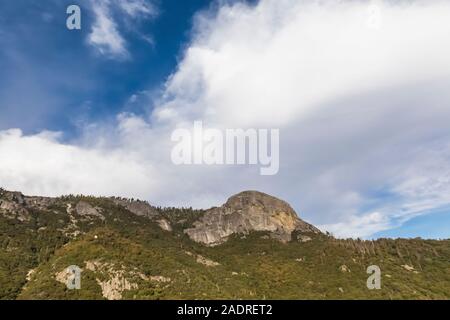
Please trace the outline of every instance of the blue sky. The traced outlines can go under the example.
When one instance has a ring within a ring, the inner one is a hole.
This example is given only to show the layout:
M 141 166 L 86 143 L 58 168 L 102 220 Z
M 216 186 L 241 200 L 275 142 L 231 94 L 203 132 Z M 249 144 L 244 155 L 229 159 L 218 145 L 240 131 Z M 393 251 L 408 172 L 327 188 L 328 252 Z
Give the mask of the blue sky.
M 403 237 L 450 238 L 450 93 L 448 89 L 450 82 L 450 3 L 441 0 L 425 1 L 417 0 L 400 5 L 387 1 L 363 1 L 359 2 L 275 0 L 246 1 L 166 0 L 38 0 L 0 1 L 0 186 L 30 194 L 54 196 L 71 193 L 126 196 L 145 199 L 157 205 L 208 207 L 222 204 L 231 194 L 250 189 L 257 189 L 287 200 L 302 218 L 341 237 Z M 280 129 L 280 170 L 275 176 L 260 176 L 257 168 L 250 166 L 175 166 L 170 158 L 172 146 L 171 134 L 178 127 L 188 127 L 200 119 L 207 126 L 221 129 L 230 128 Z M 80 5 L 82 15 L 82 30 L 66 29 L 66 8 L 71 4 Z
M 82 11 L 82 30 L 70 31 L 66 29 L 66 9 L 73 1 L 47 1 L 32 2 L 25 0 L 3 1 L 0 5 L 1 54 L 0 67 L 2 71 L 0 97 L 3 116 L 0 122 L 0 130 L 18 126 L 26 132 L 35 132 L 43 129 L 62 131 L 69 135 L 74 134 L 78 121 L 95 121 L 128 109 L 136 114 L 147 111 L 126 102 L 132 95 L 143 91 L 158 90 L 176 66 L 177 59 L 188 39 L 193 17 L 196 12 L 209 7 L 210 3 L 204 0 L 180 1 L 171 0 L 156 2 L 155 7 L 157 11 L 151 18 L 128 22 L 132 26 L 126 27 L 126 21 L 121 20 L 119 15 L 116 21 L 126 42 L 131 57 L 125 59 L 103 55 L 87 43 L 86 39 L 91 31 L 94 18 L 90 1 L 78 1 Z M 24 112 L 33 114 L 33 117 L 23 117 Z M 153 39 L 150 44 L 143 36 Z
M 374 238 L 384 237 L 389 238 L 403 238 L 420 237 L 426 239 L 448 239 L 449 235 L 448 227 L 450 224 L 450 209 L 446 208 L 445 209 L 437 211 L 425 216 L 419 216 L 408 221 L 396 228 L 377 233 L 372 236 Z

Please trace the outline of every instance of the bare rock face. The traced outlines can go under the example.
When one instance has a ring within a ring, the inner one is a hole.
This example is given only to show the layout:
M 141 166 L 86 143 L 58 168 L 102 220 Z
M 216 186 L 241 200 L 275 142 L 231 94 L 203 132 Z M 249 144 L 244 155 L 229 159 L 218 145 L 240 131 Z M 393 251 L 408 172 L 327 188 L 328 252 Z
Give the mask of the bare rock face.
M 167 219 L 163 218 L 158 220 L 157 219 L 157 223 L 161 229 L 171 232 L 173 230 L 172 227 Z
M 105 218 L 97 209 L 93 207 L 88 203 L 84 201 L 79 201 L 76 205 L 75 210 L 80 216 L 87 217 L 98 218 L 102 220 L 105 220 Z
M 30 196 L 26 196 L 25 199 L 27 206 L 31 207 L 36 209 L 43 210 L 47 209 L 48 207 L 56 202 L 55 198 L 44 197 Z
M 133 213 L 139 216 L 143 216 L 145 217 L 152 218 L 158 215 L 158 213 L 156 209 L 147 202 L 145 201 L 136 200 L 132 200 L 116 198 L 112 198 L 112 201 L 116 204 L 121 206 Z
M 4 214 L 10 218 L 16 218 L 20 221 L 27 221 L 30 217 L 28 209 L 37 209 L 41 210 L 46 209 L 52 204 L 54 203 L 55 199 L 51 198 L 41 197 L 34 197 L 26 196 L 19 192 L 8 191 L 4 189 L 0 188 L 0 212 Z
M 13 219 L 17 219 L 22 222 L 29 220 L 30 216 L 28 210 L 24 207 L 26 206 L 26 202 L 25 198 L 23 194 L 19 192 L 10 192 L 0 188 L 0 214 L 4 215 L 5 217 Z
M 308 233 L 321 233 L 318 229 L 311 225 L 299 219 L 296 213 L 288 203 L 272 196 L 256 191 L 245 191 L 229 198 L 223 206 L 216 208 L 209 209 L 201 219 L 194 223 L 194 227 L 184 231 L 192 240 L 209 245 L 216 245 L 224 242 L 231 234 L 246 234 L 252 231 L 266 231 L 270 232 L 272 237 L 284 242 L 290 241 L 292 232 L 296 231 Z

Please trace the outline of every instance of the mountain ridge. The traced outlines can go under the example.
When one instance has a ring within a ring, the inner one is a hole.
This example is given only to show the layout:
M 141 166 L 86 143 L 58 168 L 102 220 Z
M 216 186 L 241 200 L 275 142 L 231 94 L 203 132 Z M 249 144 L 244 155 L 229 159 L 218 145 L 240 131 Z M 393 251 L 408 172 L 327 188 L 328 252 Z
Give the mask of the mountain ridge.
M 143 201 L 120 198 L 102 198 L 71 195 L 57 198 L 33 197 L 0 189 L 0 299 L 274 299 L 449 299 L 450 292 L 450 240 L 394 239 L 381 239 L 364 241 L 357 239 L 336 239 L 327 234 L 315 231 L 314 227 L 301 220 L 287 203 L 265 194 L 250 191 L 232 196 L 223 206 L 206 210 L 155 207 Z M 223 222 L 229 214 L 233 216 L 227 233 L 218 235 L 220 241 L 212 246 L 190 236 L 186 231 L 192 229 L 202 232 L 205 227 L 215 230 L 214 223 L 208 224 L 210 217 L 218 209 Z M 366 285 L 368 266 L 377 265 L 382 271 L 382 290 L 369 290 Z M 69 266 L 78 266 L 81 271 L 81 290 L 69 290 L 66 286 Z M 265 218 L 254 220 L 254 214 L 261 215 Z
M 222 206 L 203 209 L 204 215 L 194 222 L 194 227 L 183 230 L 192 240 L 207 245 L 216 245 L 224 242 L 231 234 L 246 234 L 252 231 L 269 231 L 273 238 L 283 242 L 291 241 L 291 235 L 294 231 L 317 234 L 322 232 L 317 228 L 300 219 L 297 213 L 286 201 L 256 190 L 246 190 L 229 197 Z M 0 188 L 0 208 L 7 211 L 24 212 L 25 207 L 52 203 L 68 196 L 54 197 L 27 196 L 17 191 L 9 191 Z M 166 218 L 159 216 L 157 208 L 146 201 L 116 197 L 98 197 L 109 200 L 118 205 L 137 215 L 157 220 L 162 229 L 169 231 L 173 228 Z M 96 215 L 101 217 L 100 213 L 85 202 L 78 202 L 73 209 L 80 215 Z

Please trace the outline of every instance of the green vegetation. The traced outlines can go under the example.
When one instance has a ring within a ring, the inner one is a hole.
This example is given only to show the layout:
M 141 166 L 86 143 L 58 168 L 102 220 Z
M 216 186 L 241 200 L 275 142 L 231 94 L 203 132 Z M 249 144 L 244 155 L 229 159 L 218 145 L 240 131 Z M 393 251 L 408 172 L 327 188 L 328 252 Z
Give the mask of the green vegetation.
M 162 230 L 155 220 L 138 216 L 115 204 L 110 199 L 72 196 L 58 199 L 42 210 L 28 208 L 29 219 L 25 221 L 9 217 L 0 210 L 0 299 L 104 299 L 101 283 L 114 287 L 113 277 L 118 279 L 120 295 L 124 299 L 351 299 L 448 299 L 450 295 L 450 240 L 395 239 L 380 239 L 375 241 L 339 240 L 327 235 L 309 235 L 313 240 L 305 242 L 294 241 L 285 244 L 269 239 L 265 233 L 255 232 L 245 236 L 236 235 L 220 246 L 208 247 L 193 242 L 182 232 L 204 212 L 190 209 L 156 208 L 160 216 L 168 220 L 174 228 L 172 232 Z M 56 275 L 71 265 L 77 265 L 83 268 L 81 290 L 68 290 L 63 282 L 56 281 Z M 101 211 L 104 219 L 67 214 L 67 203 L 74 207 L 81 199 Z M 366 267 L 377 264 L 382 270 L 382 290 L 368 290 Z M 208 266 L 205 260 L 219 263 Z M 30 280 L 25 279 L 30 270 L 34 270 L 30 275 Z M 123 285 L 124 281 L 131 285 Z

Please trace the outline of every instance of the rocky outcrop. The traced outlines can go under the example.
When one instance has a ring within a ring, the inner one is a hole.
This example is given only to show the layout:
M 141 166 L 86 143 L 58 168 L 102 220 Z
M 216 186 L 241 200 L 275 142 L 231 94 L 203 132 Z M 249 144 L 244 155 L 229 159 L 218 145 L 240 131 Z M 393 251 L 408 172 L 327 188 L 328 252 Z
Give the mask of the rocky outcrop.
M 10 191 L 0 188 L 0 214 L 2 214 L 6 217 L 12 219 L 16 219 L 23 222 L 30 220 L 29 209 L 45 210 L 56 201 L 54 198 L 42 197 L 32 197 L 23 195 L 21 192 Z
M 160 228 L 166 231 L 170 231 L 169 232 L 173 231 L 172 227 L 167 219 L 163 218 L 158 220 L 157 219 L 157 224 L 158 224 Z
M 223 206 L 207 210 L 202 218 L 194 223 L 194 227 L 184 231 L 192 240 L 209 245 L 216 245 L 222 243 L 227 240 L 230 235 L 235 234 L 247 234 L 252 231 L 269 231 L 272 237 L 284 242 L 290 241 L 292 232 L 297 231 L 301 233 L 321 233 L 318 229 L 300 219 L 290 205 L 284 201 L 269 195 L 255 191 L 245 191 L 229 198 Z
M 100 213 L 98 209 L 95 208 L 88 203 L 84 201 L 79 201 L 76 205 L 75 210 L 77 214 L 83 217 L 100 218 L 98 219 L 105 220 L 105 217 Z
M 118 300 L 122 299 L 124 291 L 139 289 L 139 284 L 133 281 L 139 281 L 139 280 L 155 282 L 157 287 L 161 284 L 166 284 L 172 282 L 171 278 L 160 275 L 149 276 L 144 274 L 136 268 L 127 269 L 122 265 L 115 264 L 110 262 L 102 262 L 98 260 L 91 260 L 89 261 L 85 261 L 86 269 L 94 273 L 98 284 L 101 288 L 103 297 L 109 300 Z
M 112 263 L 105 263 L 98 261 L 85 261 L 86 269 L 93 272 L 97 274 L 102 274 L 102 279 L 97 277 L 96 280 L 98 284 L 101 288 L 103 297 L 109 300 L 118 300 L 122 299 L 122 292 L 138 288 L 138 285 L 128 279 L 131 274 L 122 268 L 124 267 L 118 268 Z
M 112 198 L 111 200 L 116 204 L 121 206 L 128 210 L 129 211 L 139 216 L 144 216 L 150 218 L 154 218 L 152 217 L 158 216 L 158 212 L 155 207 L 151 206 L 148 202 L 144 201 L 137 200 L 133 200 L 118 198 Z
M 26 202 L 25 198 L 23 194 L 19 192 L 10 192 L 0 188 L 0 214 L 10 219 L 16 219 L 20 221 L 28 221 L 30 217 L 28 210 L 26 208 Z
M 213 267 L 218 266 L 221 264 L 210 259 L 204 257 L 200 255 L 197 255 L 196 262 L 204 265 L 208 267 Z

